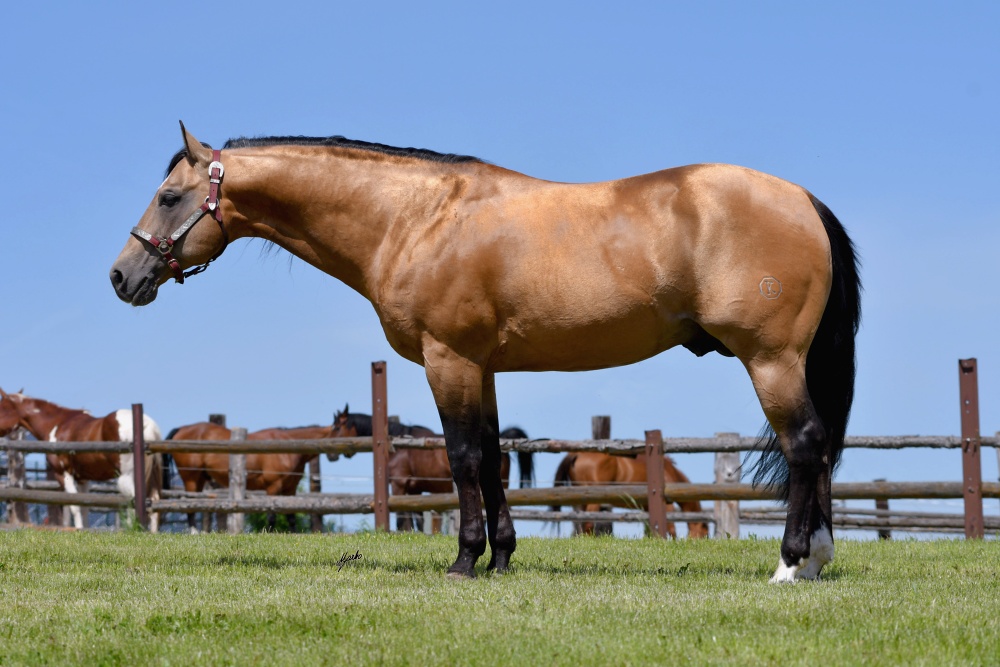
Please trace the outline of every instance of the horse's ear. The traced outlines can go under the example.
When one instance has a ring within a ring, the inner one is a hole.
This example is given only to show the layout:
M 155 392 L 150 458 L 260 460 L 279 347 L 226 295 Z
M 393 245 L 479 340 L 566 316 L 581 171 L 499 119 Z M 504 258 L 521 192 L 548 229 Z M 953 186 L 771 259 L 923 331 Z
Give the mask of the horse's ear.
M 212 159 L 212 151 L 196 139 L 185 127 L 181 120 L 180 125 L 183 139 L 190 163 L 195 166 L 199 165 L 207 167 L 210 163 Z
M 8 394 L 1 388 L 0 389 L 0 398 L 4 398 L 4 399 L 8 398 Z
M 345 403 L 345 407 L 343 413 L 345 415 L 349 414 L 349 404 L 347 403 Z

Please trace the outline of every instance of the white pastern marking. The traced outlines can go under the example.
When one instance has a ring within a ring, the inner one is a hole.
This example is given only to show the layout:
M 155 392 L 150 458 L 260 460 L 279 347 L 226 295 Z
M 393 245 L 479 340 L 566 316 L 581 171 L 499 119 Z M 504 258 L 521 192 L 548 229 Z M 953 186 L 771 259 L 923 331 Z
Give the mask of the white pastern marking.
M 83 520 L 80 506 L 74 505 L 70 505 L 69 509 L 72 516 L 74 527 L 81 529 L 83 528 Z M 79 492 L 75 478 L 67 472 L 64 476 L 64 486 L 66 493 L 75 494 Z
M 769 583 L 793 583 L 799 579 L 818 579 L 823 567 L 834 559 L 834 545 L 832 535 L 829 528 L 822 526 L 810 536 L 810 557 L 801 559 L 797 565 L 791 566 L 785 564 L 783 560 L 779 558 L 779 565 Z
M 783 559 L 779 557 L 779 566 L 770 580 L 770 583 L 795 583 L 797 573 L 800 567 L 800 565 L 789 566 L 784 563 Z
M 799 577 L 807 579 L 818 579 L 823 567 L 834 559 L 834 545 L 831 533 L 827 527 L 822 526 L 810 537 L 810 556 L 808 564 L 798 573 Z

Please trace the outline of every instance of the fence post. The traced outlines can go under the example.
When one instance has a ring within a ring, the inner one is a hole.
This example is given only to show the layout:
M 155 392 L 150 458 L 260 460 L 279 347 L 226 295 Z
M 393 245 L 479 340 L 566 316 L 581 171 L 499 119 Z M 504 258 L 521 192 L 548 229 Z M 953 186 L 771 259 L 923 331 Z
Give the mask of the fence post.
M 738 539 L 740 526 L 739 507 L 739 501 L 714 501 L 715 537 L 720 538 Z M 739 452 L 719 452 L 715 453 L 714 472 L 716 484 L 736 484 L 740 482 L 741 471 L 740 456 Z M 717 433 L 716 437 L 724 442 L 738 442 L 740 437 L 738 433 Z
M 246 495 L 246 454 L 229 454 L 229 500 L 244 500 Z M 245 522 L 245 514 L 238 512 L 228 514 L 227 525 L 229 534 L 240 534 L 244 532 Z M 245 428 L 238 427 L 231 430 L 231 441 L 242 441 L 246 439 L 247 432 Z
M 213 512 L 202 512 L 202 532 L 207 533 L 211 532 L 212 526 L 212 518 Z M 208 417 L 209 422 L 223 427 L 227 426 L 225 414 L 217 413 L 211 413 Z M 221 532 L 228 522 L 228 515 L 221 513 L 215 513 L 215 518 L 216 530 Z M 215 485 L 210 481 L 209 486 Z
M 592 439 L 597 440 L 609 440 L 611 437 L 611 416 L 605 415 L 592 416 Z M 597 521 L 593 522 L 593 535 L 613 535 L 613 521 Z M 613 511 L 613 505 L 599 505 L 598 509 L 601 511 Z M 583 528 L 584 524 L 576 523 L 572 523 L 574 534 Z
M 309 460 L 308 465 L 308 476 L 309 480 L 308 489 L 310 493 L 321 493 L 321 479 L 320 456 L 318 455 Z M 323 526 L 323 514 L 312 514 L 310 519 L 311 527 L 311 531 L 315 533 L 322 532 Z
M 975 358 L 959 360 L 959 366 L 963 467 L 963 484 L 966 539 L 982 539 L 984 535 L 984 525 L 982 495 L 982 480 L 980 450 L 981 441 L 978 396 L 977 363 Z
M 600 415 L 598 416 L 592 416 L 592 439 L 599 440 L 605 440 L 610 439 L 611 427 L 611 416 Z
M 136 521 L 142 528 L 148 529 L 149 525 L 146 504 L 147 499 L 145 469 L 145 455 L 143 407 L 141 403 L 134 403 L 132 407 L 133 449 L 133 468 L 135 496 L 134 501 Z
M 645 452 L 647 459 L 647 493 L 650 533 L 663 538 L 667 537 L 666 518 L 666 506 L 663 495 L 665 480 L 663 458 L 664 458 L 662 436 L 660 430 L 645 431 Z
M 7 450 L 8 486 L 12 488 L 26 489 L 25 457 L 23 451 Z M 14 501 L 8 504 L 8 522 L 13 525 L 30 523 L 27 504 L 21 501 Z M 23 439 L 23 431 L 18 428 L 11 439 L 19 441 Z
M 372 417 L 374 481 L 375 526 L 376 530 L 390 531 L 388 500 L 388 464 L 389 456 L 386 361 L 372 362 Z
M 876 510 L 882 510 L 887 512 L 889 509 L 889 502 L 887 498 L 881 497 L 875 497 L 875 506 Z M 887 527 L 885 528 L 879 528 L 877 532 L 879 540 L 887 540 L 891 539 L 891 530 Z M 884 478 L 872 480 L 877 483 L 888 481 Z

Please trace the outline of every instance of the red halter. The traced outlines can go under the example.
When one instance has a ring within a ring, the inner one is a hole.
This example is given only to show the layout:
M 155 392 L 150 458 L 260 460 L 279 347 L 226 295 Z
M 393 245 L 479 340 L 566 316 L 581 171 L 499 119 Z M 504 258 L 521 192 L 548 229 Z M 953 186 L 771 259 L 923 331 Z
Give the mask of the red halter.
M 168 237 L 161 239 L 135 226 L 130 233 L 153 246 L 173 271 L 176 282 L 183 284 L 185 278 L 202 272 L 207 269 L 208 265 L 222 254 L 228 245 L 229 237 L 223 224 L 218 195 L 224 171 L 221 161 L 221 150 L 213 150 L 212 156 L 213 160 L 209 166 L 210 186 L 209 194 L 204 204 L 194 211 L 183 224 Z M 219 251 L 205 263 L 197 266 L 185 272 L 181 270 L 179 262 L 171 253 L 174 244 L 209 211 L 217 222 L 223 235 L 223 244 Z

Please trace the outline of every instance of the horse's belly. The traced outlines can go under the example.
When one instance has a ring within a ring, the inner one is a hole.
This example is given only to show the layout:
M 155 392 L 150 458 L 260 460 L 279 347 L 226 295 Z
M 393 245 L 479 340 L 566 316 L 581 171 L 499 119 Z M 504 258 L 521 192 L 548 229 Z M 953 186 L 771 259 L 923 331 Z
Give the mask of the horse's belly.
M 691 334 L 691 324 L 688 320 L 663 318 L 652 311 L 626 318 L 581 323 L 560 321 L 555 318 L 533 326 L 512 330 L 502 337 L 494 365 L 496 371 L 571 371 L 592 370 L 625 365 L 644 360 L 687 340 Z

